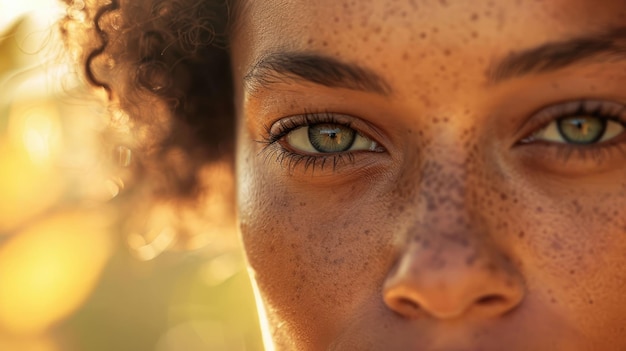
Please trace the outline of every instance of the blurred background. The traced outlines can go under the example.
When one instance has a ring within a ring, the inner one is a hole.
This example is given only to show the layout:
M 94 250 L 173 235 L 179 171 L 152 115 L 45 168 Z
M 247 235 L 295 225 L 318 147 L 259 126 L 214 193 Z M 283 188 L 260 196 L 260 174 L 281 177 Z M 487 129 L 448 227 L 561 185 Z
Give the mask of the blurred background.
M 0 351 L 132 351 L 262 350 L 254 302 L 235 230 L 230 201 L 219 194 L 206 198 L 208 223 L 182 241 L 167 224 L 168 210 L 156 208 L 149 218 L 146 232 L 125 232 L 116 226 L 119 209 L 114 201 L 124 188 L 124 183 L 103 160 L 99 146 L 106 123 L 106 107 L 88 92 L 64 58 L 55 23 L 67 11 L 55 0 L 0 0 Z M 232 188 L 232 178 L 227 167 L 215 165 L 207 170 L 208 177 L 219 180 L 225 189 Z M 132 157 L 128 150 L 119 149 L 119 164 L 129 163 Z

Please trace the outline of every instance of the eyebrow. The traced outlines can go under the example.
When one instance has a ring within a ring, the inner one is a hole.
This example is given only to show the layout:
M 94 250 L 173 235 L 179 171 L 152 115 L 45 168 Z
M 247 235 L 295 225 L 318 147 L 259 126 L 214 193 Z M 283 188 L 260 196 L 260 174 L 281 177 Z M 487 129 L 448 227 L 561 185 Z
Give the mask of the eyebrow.
M 253 89 L 255 85 L 268 85 L 295 80 L 306 81 L 333 88 L 343 88 L 385 95 L 391 94 L 390 85 L 374 71 L 354 63 L 347 63 L 334 58 L 312 53 L 282 52 L 276 52 L 265 56 L 255 64 L 243 79 L 246 86 Z
M 332 88 L 341 88 L 387 95 L 392 92 L 391 85 L 374 71 L 354 63 L 343 62 L 335 58 L 313 53 L 285 52 L 276 52 L 263 56 L 243 78 L 244 85 L 253 90 L 258 85 L 264 86 L 296 80 L 310 82 Z M 513 52 L 488 68 L 488 83 L 497 84 L 503 81 L 526 75 L 552 72 L 588 60 L 601 58 L 626 60 L 626 27 L 620 27 L 599 34 L 550 43 L 518 52 Z
M 525 75 L 551 72 L 582 62 L 593 59 L 626 59 L 626 27 L 620 27 L 596 35 L 576 38 L 564 41 L 549 43 L 530 49 L 519 52 L 513 52 L 497 63 L 491 66 L 488 73 L 490 83 L 496 84 L 505 80 Z

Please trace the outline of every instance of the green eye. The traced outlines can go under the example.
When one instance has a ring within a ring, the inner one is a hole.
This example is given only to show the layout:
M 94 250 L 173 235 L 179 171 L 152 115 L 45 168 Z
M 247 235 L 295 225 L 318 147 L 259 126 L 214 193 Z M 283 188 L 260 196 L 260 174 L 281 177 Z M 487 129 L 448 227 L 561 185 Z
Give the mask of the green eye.
M 292 131 L 287 135 L 286 140 L 287 144 L 295 150 L 310 153 L 337 153 L 349 151 L 364 150 L 374 151 L 378 147 L 377 143 L 363 136 L 351 128 L 340 124 L 328 123 L 322 123 L 298 128 Z
M 558 119 L 550 123 L 545 127 L 534 134 L 532 139 L 561 143 L 583 145 L 607 141 L 616 137 L 623 133 L 626 129 L 623 125 L 618 122 L 606 118 L 591 116 L 573 116 Z
M 352 129 L 340 125 L 326 124 L 321 124 L 317 125 L 311 126 L 308 129 L 308 137 L 311 144 L 317 151 L 327 153 L 338 152 L 342 152 L 347 150 L 351 147 L 355 140 L 356 132 Z
M 564 140 L 570 143 L 579 144 L 589 144 L 594 143 L 601 139 L 605 132 L 608 124 L 606 119 L 602 119 L 595 117 L 570 117 L 568 118 L 564 118 L 557 121 L 559 133 Z

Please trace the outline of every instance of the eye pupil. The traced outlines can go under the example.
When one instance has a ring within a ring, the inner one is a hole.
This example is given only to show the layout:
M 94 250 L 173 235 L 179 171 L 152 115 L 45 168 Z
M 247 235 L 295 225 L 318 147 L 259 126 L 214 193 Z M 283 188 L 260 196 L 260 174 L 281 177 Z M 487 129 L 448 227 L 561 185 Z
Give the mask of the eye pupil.
M 347 151 L 353 144 L 357 133 L 352 129 L 345 126 L 334 124 L 317 124 L 309 127 L 308 134 L 310 143 L 318 152 L 329 153 Z
M 558 130 L 561 136 L 568 142 L 576 144 L 589 144 L 594 143 L 601 139 L 606 130 L 607 120 L 591 116 L 577 116 L 575 117 L 569 117 L 558 120 Z

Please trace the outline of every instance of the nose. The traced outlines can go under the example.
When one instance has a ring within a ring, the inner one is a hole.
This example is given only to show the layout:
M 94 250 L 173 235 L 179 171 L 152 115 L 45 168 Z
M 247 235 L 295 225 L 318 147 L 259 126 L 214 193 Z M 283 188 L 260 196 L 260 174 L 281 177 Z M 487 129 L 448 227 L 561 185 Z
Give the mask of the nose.
M 400 255 L 399 259 L 386 278 L 383 288 L 383 299 L 388 308 L 405 318 L 414 319 L 423 316 L 430 316 L 440 320 L 460 318 L 469 315 L 491 318 L 501 316 L 514 309 L 523 300 L 524 286 L 521 276 L 510 261 L 496 249 L 485 245 L 470 247 L 442 242 L 435 245 L 424 242 L 412 242 Z

